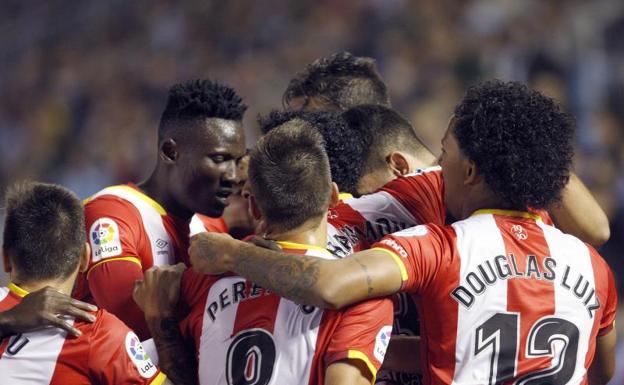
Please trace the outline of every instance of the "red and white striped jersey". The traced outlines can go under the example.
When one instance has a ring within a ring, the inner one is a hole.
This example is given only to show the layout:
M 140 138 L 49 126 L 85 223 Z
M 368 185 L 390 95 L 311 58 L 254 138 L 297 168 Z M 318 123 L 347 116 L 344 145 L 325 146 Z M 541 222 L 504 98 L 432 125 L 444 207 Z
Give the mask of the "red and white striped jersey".
M 339 257 L 343 257 L 357 251 L 366 249 L 385 235 L 420 224 L 429 223 L 444 224 L 445 218 L 445 211 L 443 199 L 444 191 L 441 168 L 436 166 L 416 171 L 411 174 L 399 177 L 386 184 L 378 192 L 357 198 L 347 199 L 329 210 L 328 217 L 328 250 L 333 254 Z
M 201 385 L 244 384 L 323 384 L 326 368 L 338 360 L 350 359 L 363 361 L 374 377 L 383 360 L 392 329 L 392 303 L 388 298 L 366 301 L 339 311 L 328 311 L 298 304 L 274 295 L 239 276 L 227 275 L 219 277 L 203 275 L 188 270 L 182 278 L 181 298 L 192 309 L 190 315 L 180 324 L 184 337 L 193 340 L 197 349 L 199 381 Z M 282 248 L 287 252 L 333 258 L 325 249 L 312 246 L 281 242 Z
M 106 187 L 85 201 L 85 215 L 87 236 L 91 249 L 91 261 L 87 273 L 79 275 L 73 297 L 92 302 L 114 314 L 139 334 L 142 339 L 149 338 L 149 332 L 141 311 L 132 300 L 132 290 L 134 281 L 141 278 L 144 271 L 155 265 L 159 266 L 183 262 L 188 265 L 189 223 L 169 215 L 161 205 L 143 193 L 133 184 Z
M 374 246 L 389 252 L 400 266 L 404 282 L 401 290 L 411 292 L 418 306 L 421 320 L 424 384 L 505 384 L 513 382 L 517 384 L 549 383 L 554 384 L 587 384 L 587 370 L 594 356 L 596 338 L 613 329 L 617 300 L 613 276 L 607 264 L 591 246 L 544 223 L 533 213 L 496 210 L 479 210 L 469 218 L 449 226 L 427 225 L 414 227 L 386 237 Z
M 96 318 L 94 323 L 76 321 L 72 318 L 66 319 L 83 333 L 79 338 L 68 337 L 65 331 L 55 328 L 47 328 L 42 330 L 21 334 L 0 340 L 0 383 L 8 385 L 89 385 L 93 384 L 108 385 L 138 385 L 143 384 L 160 385 L 165 381 L 165 377 L 145 352 L 137 336 L 124 324 L 119 319 L 103 310 L 95 312 Z M 9 287 L 0 287 L 0 311 L 6 311 L 18 304 L 27 292 L 10 283 Z

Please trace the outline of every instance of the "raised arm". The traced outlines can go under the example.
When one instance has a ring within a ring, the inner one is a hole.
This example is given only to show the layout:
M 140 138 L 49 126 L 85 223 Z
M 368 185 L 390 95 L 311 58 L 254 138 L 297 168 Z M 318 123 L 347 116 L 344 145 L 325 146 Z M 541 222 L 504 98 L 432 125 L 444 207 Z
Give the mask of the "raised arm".
M 153 267 L 147 270 L 143 280 L 136 282 L 133 294 L 134 300 L 144 312 L 146 321 L 157 349 L 159 358 L 159 365 L 164 373 L 177 385 L 190 385 L 197 384 L 197 364 L 193 350 L 185 344 L 179 328 L 175 310 L 178 302 L 180 290 L 180 282 L 185 266 L 181 263 L 174 266 Z
M 563 192 L 561 202 L 551 207 L 549 211 L 553 217 L 556 226 L 564 232 L 574 235 L 582 240 L 595 246 L 599 246 L 605 243 L 610 237 L 609 221 L 605 213 L 584 184 L 576 175 L 572 173 L 569 181 Z
M 217 274 L 226 271 L 232 271 L 281 296 L 297 302 L 323 308 L 336 309 L 369 298 L 384 296 L 395 293 L 401 288 L 402 274 L 399 263 L 392 254 L 378 249 L 367 250 L 339 260 L 328 260 L 314 257 L 283 253 L 258 247 L 248 243 L 235 240 L 218 234 L 203 233 L 193 237 L 189 251 L 193 268 L 198 271 L 209 274 Z

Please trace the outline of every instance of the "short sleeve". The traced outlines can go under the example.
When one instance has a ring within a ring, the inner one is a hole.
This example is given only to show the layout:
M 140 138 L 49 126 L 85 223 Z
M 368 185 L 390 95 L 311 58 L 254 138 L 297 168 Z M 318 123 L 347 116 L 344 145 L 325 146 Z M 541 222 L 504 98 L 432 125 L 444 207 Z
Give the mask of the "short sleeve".
M 340 320 L 331 338 L 324 356 L 324 363 L 326 368 L 334 362 L 345 359 L 352 359 L 364 361 L 374 378 L 382 363 L 391 337 L 393 317 L 393 304 L 389 298 L 368 300 L 343 309 Z
M 392 256 L 400 267 L 403 283 L 401 291 L 420 293 L 427 289 L 441 269 L 448 267 L 454 247 L 452 240 L 454 233 L 451 227 L 440 227 L 432 224 L 417 226 L 386 236 L 379 242 L 373 245 L 373 249 L 383 250 Z
M 95 326 L 90 340 L 89 367 L 92 378 L 96 379 L 96 383 L 104 385 L 161 385 L 165 380 L 165 376 L 153 362 L 136 335 L 118 319 L 109 313 L 102 312 L 99 323 Z
M 617 310 L 617 291 L 614 277 L 612 271 L 608 267 L 606 263 L 603 264 L 607 270 L 607 296 L 599 327 L 598 336 L 602 336 L 606 334 L 612 330 L 615 325 L 615 321 Z
M 91 247 L 91 254 L 90 269 L 97 264 L 107 260 L 122 258 L 134 258 L 133 262 L 141 264 L 144 244 L 140 214 L 131 204 L 117 197 L 104 195 L 96 198 L 85 205 L 85 216 L 88 241 Z
M 445 221 L 444 191 L 444 187 L 441 168 L 437 166 L 420 170 L 412 174 L 399 177 L 389 182 L 379 190 L 389 194 L 401 203 L 402 206 L 414 216 L 417 224 L 433 223 L 439 225 L 444 225 Z

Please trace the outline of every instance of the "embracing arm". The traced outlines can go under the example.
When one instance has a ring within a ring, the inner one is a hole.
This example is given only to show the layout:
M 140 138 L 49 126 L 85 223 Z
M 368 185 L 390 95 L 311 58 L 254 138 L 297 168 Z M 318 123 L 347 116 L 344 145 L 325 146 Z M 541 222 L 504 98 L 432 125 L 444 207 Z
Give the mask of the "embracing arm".
M 54 326 L 65 330 L 77 337 L 81 335 L 80 331 L 61 317 L 63 315 L 72 316 L 90 322 L 95 321 L 95 316 L 89 312 L 97 311 L 96 306 L 74 299 L 67 295 L 61 293 L 50 287 L 46 287 L 26 295 L 21 302 L 9 310 L 0 313 L 0 340 L 11 335 L 27 332 L 40 329 L 46 326 Z
M 588 371 L 589 383 L 593 385 L 598 384 L 607 384 L 613 376 L 615 369 L 615 357 L 616 335 L 616 330 L 614 329 L 604 335 L 597 337 L 595 357 Z
M 586 242 L 595 246 L 599 246 L 605 243 L 610 237 L 609 221 L 605 213 L 584 184 L 576 175 L 572 173 L 569 181 L 563 191 L 561 202 L 551 207 L 549 211 L 552 215 L 556 226 L 564 232 L 574 235 Z
M 185 266 L 181 263 L 174 266 L 152 267 L 146 271 L 143 280 L 135 283 L 133 294 L 134 301 L 139 305 L 145 314 L 145 318 L 158 352 L 160 368 L 176 385 L 192 385 L 197 384 L 197 363 L 193 350 L 185 344 L 175 313 L 175 309 L 179 298 L 180 288 L 180 282 Z
M 367 250 L 339 260 L 329 260 L 308 256 L 283 253 L 258 247 L 248 243 L 235 240 L 218 234 L 203 233 L 193 237 L 189 251 L 193 268 L 198 271 L 209 274 L 216 274 L 225 271 L 232 271 L 283 297 L 302 303 L 322 308 L 337 309 L 365 299 L 384 296 L 395 293 L 400 289 L 402 281 L 401 271 L 391 254 L 378 249 Z

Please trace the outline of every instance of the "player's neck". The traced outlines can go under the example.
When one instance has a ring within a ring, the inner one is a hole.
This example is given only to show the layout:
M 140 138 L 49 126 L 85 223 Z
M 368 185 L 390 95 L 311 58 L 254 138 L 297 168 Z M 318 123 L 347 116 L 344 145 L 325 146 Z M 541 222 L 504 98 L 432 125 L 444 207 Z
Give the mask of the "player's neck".
M 16 277 L 12 277 L 11 282 L 20 288 L 29 293 L 34 292 L 49 286 L 62 293 L 67 295 L 71 295 L 73 289 L 75 277 L 73 276 L 65 280 L 49 280 L 34 282 L 23 281 Z
M 288 231 L 272 230 L 269 228 L 265 235 L 265 237 L 276 241 L 289 242 L 315 246 L 325 248 L 327 244 L 327 219 L 325 215 L 319 224 L 317 219 L 308 221 L 294 229 Z
M 155 170 L 148 179 L 136 185 L 141 189 L 141 191 L 157 202 L 165 209 L 167 213 L 172 215 L 177 218 L 184 220 L 190 220 L 193 215 L 193 213 L 181 207 L 171 195 L 169 191 L 169 184 L 161 182 L 162 178 L 158 175 L 158 170 Z

